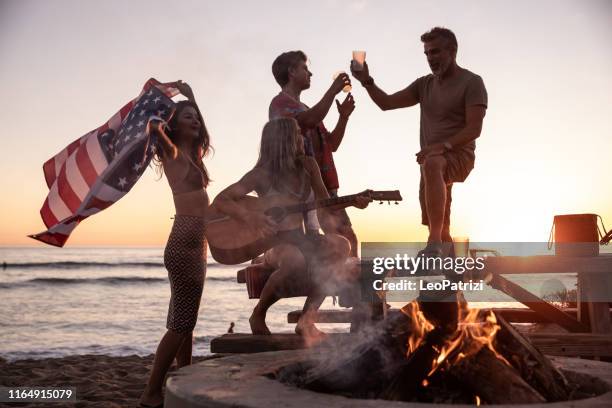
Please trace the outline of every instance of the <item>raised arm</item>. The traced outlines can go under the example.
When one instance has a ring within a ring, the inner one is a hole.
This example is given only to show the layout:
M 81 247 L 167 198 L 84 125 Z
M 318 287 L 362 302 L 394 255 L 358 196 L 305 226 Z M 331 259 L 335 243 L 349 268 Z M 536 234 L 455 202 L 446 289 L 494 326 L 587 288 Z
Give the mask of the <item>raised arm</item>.
M 336 98 L 336 103 L 339 114 L 338 121 L 335 128 L 329 135 L 329 141 L 333 151 L 337 151 L 341 143 L 344 136 L 349 117 L 355 108 L 355 104 L 354 99 L 351 93 L 348 93 L 341 105 Z
M 335 79 L 320 101 L 309 109 L 298 114 L 295 118 L 303 128 L 312 128 L 322 121 L 327 115 L 336 95 L 341 92 L 346 85 L 350 85 L 350 79 L 346 73 L 342 73 Z
M 410 86 L 409 86 L 402 90 L 390 95 L 385 92 L 374 83 L 374 79 L 370 76 L 368 66 L 366 62 L 364 62 L 362 70 L 358 71 L 355 70 L 353 65 L 351 65 L 351 71 L 353 75 L 364 87 L 375 104 L 384 111 L 413 106 L 418 103 L 418 96 Z
M 184 96 L 190 101 L 194 103 L 196 103 L 194 94 L 191 88 L 187 83 L 182 81 L 183 80 L 180 80 L 176 82 L 176 86 L 180 93 Z

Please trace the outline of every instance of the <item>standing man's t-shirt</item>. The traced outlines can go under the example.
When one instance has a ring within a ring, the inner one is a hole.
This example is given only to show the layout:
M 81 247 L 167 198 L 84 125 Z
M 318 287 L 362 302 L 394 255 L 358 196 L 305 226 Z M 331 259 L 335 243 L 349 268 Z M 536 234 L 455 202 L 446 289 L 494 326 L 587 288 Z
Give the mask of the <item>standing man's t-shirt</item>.
M 480 105 L 487 107 L 488 103 L 487 92 L 481 77 L 464 68 L 459 68 L 458 74 L 451 78 L 440 81 L 432 74 L 421 77 L 414 81 L 409 88 L 416 97 L 420 104 L 421 113 L 420 118 L 420 144 L 421 148 L 437 143 L 442 143 L 458 133 L 465 127 L 466 123 L 465 111 L 466 107 Z M 450 226 L 450 210 L 452 199 L 452 183 L 464 181 L 474 167 L 475 155 L 475 140 L 461 146 L 454 146 L 452 150 L 444 153 L 447 164 L 445 175 L 445 179 L 447 183 L 447 196 L 444 221 L 445 226 Z M 423 225 L 428 225 L 429 221 L 427 215 L 424 180 L 422 175 L 419 190 Z
M 459 72 L 454 77 L 441 81 L 437 80 L 432 74 L 418 78 L 409 87 L 420 103 L 421 112 L 420 123 L 420 148 L 436 143 L 443 143 L 462 130 L 465 126 L 465 110 L 467 106 L 481 105 L 486 108 L 488 103 L 487 92 L 481 77 L 464 68 L 459 68 Z M 457 146 L 453 149 L 462 150 L 474 156 L 475 146 L 475 140 L 463 146 Z

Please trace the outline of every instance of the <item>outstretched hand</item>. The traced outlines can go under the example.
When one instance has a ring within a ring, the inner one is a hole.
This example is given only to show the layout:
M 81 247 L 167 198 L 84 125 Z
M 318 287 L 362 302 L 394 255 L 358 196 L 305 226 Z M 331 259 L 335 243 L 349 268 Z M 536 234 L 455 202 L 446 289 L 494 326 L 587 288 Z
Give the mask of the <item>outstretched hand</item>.
M 370 76 L 368 67 L 367 62 L 364 61 L 363 66 L 361 70 L 355 70 L 356 66 L 356 61 L 352 60 L 350 66 L 351 73 L 355 79 L 356 79 L 360 82 L 362 82 L 368 78 Z
M 354 99 L 351 93 L 348 93 L 343 102 L 341 103 L 336 99 L 335 101 L 340 117 L 347 118 L 351 115 L 355 108 L 355 104 Z
M 195 101 L 194 93 L 189 85 L 181 80 L 180 80 L 175 83 L 176 88 L 178 89 L 180 93 L 192 101 Z

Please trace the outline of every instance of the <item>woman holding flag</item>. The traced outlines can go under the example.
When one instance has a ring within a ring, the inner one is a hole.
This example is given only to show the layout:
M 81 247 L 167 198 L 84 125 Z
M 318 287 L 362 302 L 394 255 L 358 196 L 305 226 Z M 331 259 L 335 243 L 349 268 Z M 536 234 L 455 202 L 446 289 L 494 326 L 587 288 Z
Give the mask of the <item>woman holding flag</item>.
M 157 138 L 156 152 L 154 161 L 159 172 L 165 174 L 172 192 L 176 213 L 171 232 L 164 251 L 164 263 L 167 269 L 171 286 L 171 296 L 167 320 L 167 331 L 162 338 L 157 348 L 149 380 L 140 400 L 140 406 L 153 407 L 163 405 L 162 386 L 167 372 L 175 357 L 179 368 L 191 364 L 193 337 L 193 330 L 196 324 L 206 271 L 206 243 L 204 235 L 204 221 L 209 203 L 206 190 L 209 180 L 209 176 L 202 159 L 210 150 L 210 139 L 201 114 L 196 104 L 191 88 L 185 82 L 179 81 L 175 85 L 189 100 L 177 102 L 175 111 L 167 124 L 162 119 L 154 119 L 149 122 L 147 131 Z

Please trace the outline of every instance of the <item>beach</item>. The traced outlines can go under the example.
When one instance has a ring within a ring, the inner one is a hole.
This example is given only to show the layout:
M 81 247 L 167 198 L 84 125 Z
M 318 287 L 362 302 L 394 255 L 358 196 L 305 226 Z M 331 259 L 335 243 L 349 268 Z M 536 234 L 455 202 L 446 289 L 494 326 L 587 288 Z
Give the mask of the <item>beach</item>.
M 146 383 L 155 350 L 165 330 L 170 288 L 163 262 L 163 248 L 5 248 L 0 248 L 0 262 L 6 262 L 6 267 L 0 270 L 0 296 L 2 303 L 0 314 L 0 386 L 73 386 L 77 388 L 77 403 L 69 406 L 134 407 Z M 198 320 L 194 334 L 194 363 L 210 356 L 210 340 L 226 333 L 232 321 L 236 332 L 249 332 L 248 318 L 256 301 L 248 298 L 245 285 L 236 284 L 236 273 L 242 266 L 222 266 L 210 260 Z M 287 313 L 301 308 L 304 298 L 284 299 L 273 307 L 267 322 L 273 332 L 293 332 L 293 325 L 287 324 Z M 321 325 L 328 330 L 347 330 L 348 325 Z M 328 297 L 323 308 L 336 308 Z M 9 406 L 38 406 L 33 404 Z
M 0 318 L 0 386 L 72 386 L 77 388 L 77 403 L 71 406 L 129 407 L 135 405 L 145 385 L 157 345 L 165 331 L 166 318 L 170 289 L 163 263 L 163 248 L 71 248 L 58 250 L 54 248 L 0 248 L 0 260 L 8 264 L 0 276 L 0 295 L 4 301 Z M 235 333 L 250 333 L 248 318 L 257 300 L 248 298 L 245 285 L 236 283 L 236 272 L 244 266 L 223 266 L 210 260 L 198 320 L 194 334 L 194 363 L 211 357 L 210 342 L 213 338 L 225 334 L 233 321 Z M 270 309 L 267 322 L 273 333 L 293 332 L 293 325 L 287 323 L 287 312 L 301 309 L 304 298 L 282 299 Z M 348 332 L 348 324 L 319 324 L 325 332 Z M 328 297 L 321 309 L 342 309 Z M 499 307 L 517 307 L 515 303 L 495 305 Z
M 76 387 L 76 393 L 77 402 L 64 404 L 75 408 L 82 407 L 97 407 L 114 408 L 135 407 L 147 381 L 148 375 L 153 359 L 153 355 L 143 356 L 132 355 L 128 356 L 86 355 L 77 355 L 61 358 L 29 359 L 10 363 L 4 360 L 0 360 L 0 385 L 8 387 L 23 387 L 30 386 L 35 387 L 64 385 Z M 5 404 L 0 403 L 0 406 L 22 407 L 58 406 L 58 403 L 41 403 Z M 195 356 L 192 362 L 196 363 L 210 357 L 202 356 Z M 177 367 L 173 366 L 170 371 L 174 371 Z

